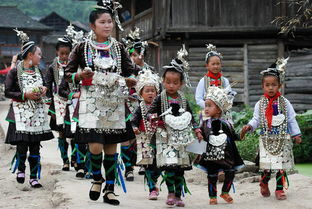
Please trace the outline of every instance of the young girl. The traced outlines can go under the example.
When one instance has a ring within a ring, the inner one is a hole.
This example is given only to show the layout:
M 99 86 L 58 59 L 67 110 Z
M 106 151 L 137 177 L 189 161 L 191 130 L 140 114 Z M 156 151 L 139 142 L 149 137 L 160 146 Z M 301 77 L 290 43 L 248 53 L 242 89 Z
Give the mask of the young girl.
M 159 92 L 160 78 L 154 73 L 149 69 L 145 69 L 140 72 L 138 76 L 138 82 L 136 86 L 136 90 L 142 99 L 139 106 L 136 110 L 133 115 L 132 122 L 132 126 L 136 135 L 137 151 L 137 160 L 136 164 L 140 166 L 145 167 L 145 178 L 146 178 L 150 193 L 149 196 L 149 200 L 157 200 L 158 193 L 158 189 L 156 186 L 157 180 L 161 173 L 160 169 L 157 168 L 156 163 L 156 142 L 155 133 L 156 129 L 151 126 L 150 122 L 146 119 L 146 114 L 158 92 Z
M 49 126 L 47 112 L 42 98 L 44 97 L 47 91 L 47 88 L 40 70 L 38 67 L 41 57 L 41 52 L 40 48 L 36 46 L 34 42 L 30 41 L 27 35 L 21 31 L 16 30 L 17 34 L 23 42 L 21 55 L 23 60 L 17 64 L 16 68 L 11 69 L 6 77 L 5 86 L 5 97 L 13 99 L 6 119 L 9 123 L 7 135 L 5 142 L 12 145 L 16 145 L 16 162 L 13 171 L 18 170 L 16 179 L 18 183 L 24 183 L 25 179 L 25 163 L 27 156 L 27 152 L 29 149 L 29 154 L 28 158 L 30 169 L 30 178 L 29 182 L 31 187 L 38 188 L 43 187 L 38 181 L 38 177 L 40 180 L 40 172 L 41 168 L 40 161 L 40 141 L 49 140 L 54 138 Z
M 262 76 L 262 86 L 264 94 L 256 104 L 254 110 L 254 114 L 252 120 L 241 130 L 241 138 L 243 138 L 248 131 L 255 131 L 260 126 L 261 127 L 259 145 L 260 150 L 259 161 L 259 167 L 261 171 L 260 187 L 261 193 L 264 197 L 270 197 L 270 192 L 268 185 L 272 171 L 276 172 L 276 186 L 275 195 L 278 200 L 282 200 L 286 199 L 286 195 L 283 189 L 286 183 L 287 176 L 286 171 L 294 168 L 294 163 L 292 148 L 293 146 L 292 138 L 297 144 L 301 143 L 301 133 L 296 120 L 296 114 L 291 104 L 279 91 L 283 81 L 287 60 L 279 59 L 276 64 L 272 64 L 268 69 L 261 72 Z
M 72 49 L 72 40 L 67 36 L 62 37 L 64 38 L 59 38 L 56 46 L 56 50 L 57 56 L 52 63 L 49 68 L 46 75 L 46 79 L 49 89 L 48 97 L 52 98 L 51 104 L 49 110 L 49 114 L 51 115 L 50 126 L 53 131 L 58 131 L 59 135 L 58 140 L 58 146 L 61 153 L 61 157 L 63 161 L 63 166 L 62 171 L 69 171 L 69 167 L 68 148 L 69 144 L 67 143 L 66 138 L 64 132 L 64 121 L 66 105 L 67 101 L 61 97 L 60 97 L 58 93 L 61 82 L 64 76 L 64 68 L 68 61 L 69 54 Z M 72 143 L 72 149 L 74 148 L 74 144 Z
M 130 32 L 126 38 L 123 41 L 126 47 L 126 49 L 133 63 L 140 67 L 141 67 L 141 71 L 152 69 L 152 67 L 148 65 L 144 62 L 144 55 L 146 51 L 147 43 L 146 41 L 141 41 L 139 28 L 135 28 L 135 30 Z M 121 143 L 121 156 L 123 161 L 125 165 L 125 176 L 127 181 L 134 181 L 133 167 L 135 166 L 137 159 L 136 148 L 137 150 L 135 139 L 129 141 Z M 127 102 L 127 106 L 130 112 L 130 117 L 139 106 L 138 97 L 138 92 L 136 92 L 135 88 L 131 88 L 129 91 L 130 96 Z M 144 168 L 145 167 L 141 166 L 139 172 L 140 175 L 144 175 Z
M 233 199 L 229 194 L 232 185 L 236 170 L 244 165 L 234 141 L 239 139 L 238 138 L 232 125 L 228 121 L 221 119 L 224 113 L 231 109 L 233 101 L 233 96 L 229 95 L 228 89 L 221 89 L 217 87 L 209 87 L 205 103 L 205 113 L 209 118 L 202 123 L 201 129 L 204 139 L 207 143 L 206 152 L 201 157 L 199 164 L 207 169 L 208 176 L 208 188 L 210 200 L 210 204 L 213 205 L 217 204 L 217 191 L 218 171 L 224 171 L 225 177 L 220 197 L 224 199 L 228 203 L 233 203 Z
M 207 92 L 207 88 L 211 86 L 215 86 L 221 88 L 229 88 L 229 90 L 231 90 L 229 80 L 222 75 L 221 71 L 222 63 L 221 64 L 222 58 L 223 58 L 221 54 L 216 51 L 216 47 L 214 45 L 210 44 L 208 45 L 207 46 L 208 52 L 206 55 L 205 61 L 206 63 L 206 67 L 208 71 L 206 75 L 200 80 L 197 86 L 195 96 L 196 102 L 203 110 L 205 107 L 205 97 Z
M 102 183 L 104 182 L 101 169 L 103 162 L 106 178 L 103 199 L 105 203 L 116 205 L 120 203 L 114 192 L 117 170 L 119 167 L 117 149 L 117 144 L 135 138 L 130 121 L 126 122 L 125 99 L 128 95 L 128 90 L 126 86 L 131 87 L 136 84 L 136 79 L 128 78 L 133 72 L 138 70 L 132 63 L 129 57 L 121 44 L 111 36 L 114 26 L 114 21 L 121 27 L 118 17 L 117 9 L 120 8 L 117 2 L 109 0 L 99 0 L 95 9 L 90 13 L 89 20 L 92 31 L 91 35 L 84 41 L 78 44 L 73 50 L 70 55 L 68 64 L 65 70 L 65 77 L 68 82 L 75 83 L 82 82 L 76 120 L 78 122 L 75 137 L 76 143 L 88 143 L 90 152 L 91 169 L 94 181 L 92 184 L 89 194 L 90 200 L 98 200 L 102 190 Z M 103 161 L 103 150 L 105 154 Z M 82 69 L 79 73 L 78 68 Z
M 157 120 L 156 145 L 157 153 L 156 158 L 158 167 L 165 170 L 165 175 L 164 179 L 168 189 L 167 205 L 175 205 L 183 208 L 185 204 L 181 198 L 182 189 L 185 184 L 184 171 L 191 169 L 191 164 L 189 156 L 185 149 L 188 144 L 195 140 L 192 129 L 194 130 L 198 138 L 202 138 L 201 132 L 194 119 L 188 103 L 184 95 L 180 90 L 184 83 L 185 75 L 187 76 L 188 64 L 183 57 L 187 53 L 185 49 L 178 52 L 178 58 L 172 60 L 169 66 L 164 66 L 163 83 L 165 89 L 161 93 L 154 101 L 148 112 L 149 113 L 149 117 L 154 124 Z M 187 191 L 186 186 L 184 191 Z

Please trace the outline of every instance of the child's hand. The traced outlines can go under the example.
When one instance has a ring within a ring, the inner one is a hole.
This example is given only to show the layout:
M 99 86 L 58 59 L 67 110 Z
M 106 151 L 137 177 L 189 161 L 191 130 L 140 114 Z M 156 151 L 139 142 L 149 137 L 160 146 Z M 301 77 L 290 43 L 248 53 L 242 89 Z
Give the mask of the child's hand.
M 301 144 L 302 143 L 302 139 L 301 136 L 296 136 L 294 137 L 293 137 L 295 144 Z
M 243 140 L 244 140 L 245 136 L 247 132 L 252 130 L 252 127 L 250 125 L 247 125 L 243 126 L 243 127 L 240 134 L 240 139 Z
M 45 96 L 48 89 L 46 88 L 48 87 L 43 86 L 41 88 L 40 86 L 41 92 L 41 97 Z
M 80 92 L 76 92 L 73 96 L 73 98 L 79 98 L 80 96 Z
M 197 136 L 199 143 L 202 139 L 203 141 L 203 136 L 200 129 L 197 129 L 195 130 L 196 138 Z
M 140 132 L 138 128 L 134 128 L 133 130 L 136 135 L 140 134 Z
M 130 88 L 135 86 L 137 82 L 138 81 L 134 78 L 127 78 L 125 79 L 127 87 L 129 87 Z

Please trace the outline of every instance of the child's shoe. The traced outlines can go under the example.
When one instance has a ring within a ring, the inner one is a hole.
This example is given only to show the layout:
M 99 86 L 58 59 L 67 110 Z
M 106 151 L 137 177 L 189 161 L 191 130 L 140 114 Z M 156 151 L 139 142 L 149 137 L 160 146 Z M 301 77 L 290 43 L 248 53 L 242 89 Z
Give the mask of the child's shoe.
M 275 193 L 276 199 L 279 200 L 286 200 L 287 198 L 287 197 L 284 191 L 282 190 L 276 190 Z
M 19 171 L 18 170 L 16 179 L 18 183 L 23 184 L 25 181 L 25 173 L 21 171 Z
M 159 193 L 155 190 L 154 190 L 150 192 L 148 199 L 151 200 L 157 200 L 158 198 Z
M 269 184 L 261 183 L 260 184 L 260 191 L 263 197 L 269 197 L 270 195 L 270 191 L 268 185 Z
M 76 174 L 76 178 L 81 179 L 83 179 L 85 176 L 85 171 L 83 169 L 79 169 Z
M 181 198 L 180 197 L 176 197 L 175 201 L 175 205 L 178 207 L 184 207 L 185 205 L 185 204 Z
M 169 193 L 167 197 L 166 203 L 167 205 L 171 205 L 171 206 L 175 204 L 175 194 L 173 193 Z
M 223 193 L 219 196 L 222 198 L 228 203 L 231 204 L 233 203 L 233 198 L 227 193 Z
M 30 179 L 29 182 L 31 186 L 31 187 L 36 188 L 41 188 L 42 186 L 38 181 L 37 179 Z
M 217 199 L 218 198 L 210 198 L 209 204 L 212 205 L 217 205 L 218 204 Z
M 69 163 L 64 163 L 62 169 L 64 171 L 69 171 L 70 170 L 70 166 Z

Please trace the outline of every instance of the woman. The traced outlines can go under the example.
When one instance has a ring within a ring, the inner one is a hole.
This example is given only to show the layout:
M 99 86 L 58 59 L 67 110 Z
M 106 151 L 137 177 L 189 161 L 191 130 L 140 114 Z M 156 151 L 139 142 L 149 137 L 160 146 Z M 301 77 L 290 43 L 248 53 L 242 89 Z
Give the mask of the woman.
M 5 83 L 5 97 L 12 99 L 12 101 L 6 121 L 9 121 L 9 125 L 6 139 L 6 143 L 13 145 L 16 145 L 17 149 L 15 157 L 16 161 L 13 173 L 18 168 L 17 177 L 17 183 L 24 183 L 25 179 L 25 164 L 28 148 L 30 153 L 28 157 L 30 168 L 30 182 L 31 187 L 38 188 L 42 187 L 37 178 L 40 178 L 40 141 L 48 140 L 54 138 L 49 126 L 47 114 L 45 110 L 44 103 L 42 98 L 46 95 L 47 89 L 41 72 L 38 67 L 41 57 L 41 50 L 34 42 L 30 41 L 27 35 L 21 31 L 16 31 L 23 42 L 21 55 L 23 60 L 17 64 L 16 68 L 13 68 L 8 74 Z
M 114 188 L 116 169 L 118 168 L 116 148 L 118 143 L 123 142 L 135 138 L 130 122 L 125 122 L 125 102 L 126 96 L 124 93 L 128 91 L 124 86 L 125 82 L 129 88 L 136 84 L 135 80 L 131 78 L 124 78 L 129 76 L 137 70 L 133 65 L 122 45 L 111 37 L 114 25 L 114 19 L 119 25 L 118 15 L 116 10 L 120 5 L 109 0 L 99 0 L 97 4 L 96 9 L 91 12 L 89 19 L 93 35 L 81 43 L 77 45 L 70 55 L 69 62 L 65 70 L 65 77 L 70 82 L 82 83 L 81 88 L 81 94 L 79 102 L 79 108 L 77 116 L 78 125 L 75 137 L 77 141 L 88 142 L 91 155 L 91 169 L 94 181 L 89 193 L 90 200 L 97 200 L 100 196 L 102 184 L 104 180 L 101 173 L 102 155 L 103 150 L 105 154 L 103 163 L 105 171 L 106 183 L 103 196 L 104 202 L 114 205 L 120 205 L 114 192 Z M 78 72 L 79 67 L 84 70 Z

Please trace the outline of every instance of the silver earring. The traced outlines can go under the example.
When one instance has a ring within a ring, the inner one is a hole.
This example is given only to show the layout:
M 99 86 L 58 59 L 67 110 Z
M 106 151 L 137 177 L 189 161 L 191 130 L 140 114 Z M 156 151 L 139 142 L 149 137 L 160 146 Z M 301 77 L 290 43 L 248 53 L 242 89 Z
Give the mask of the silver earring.
M 92 29 L 92 40 L 96 40 L 97 37 L 94 31 Z
M 29 62 L 30 67 L 31 66 L 32 66 L 33 63 L 31 59 Z

